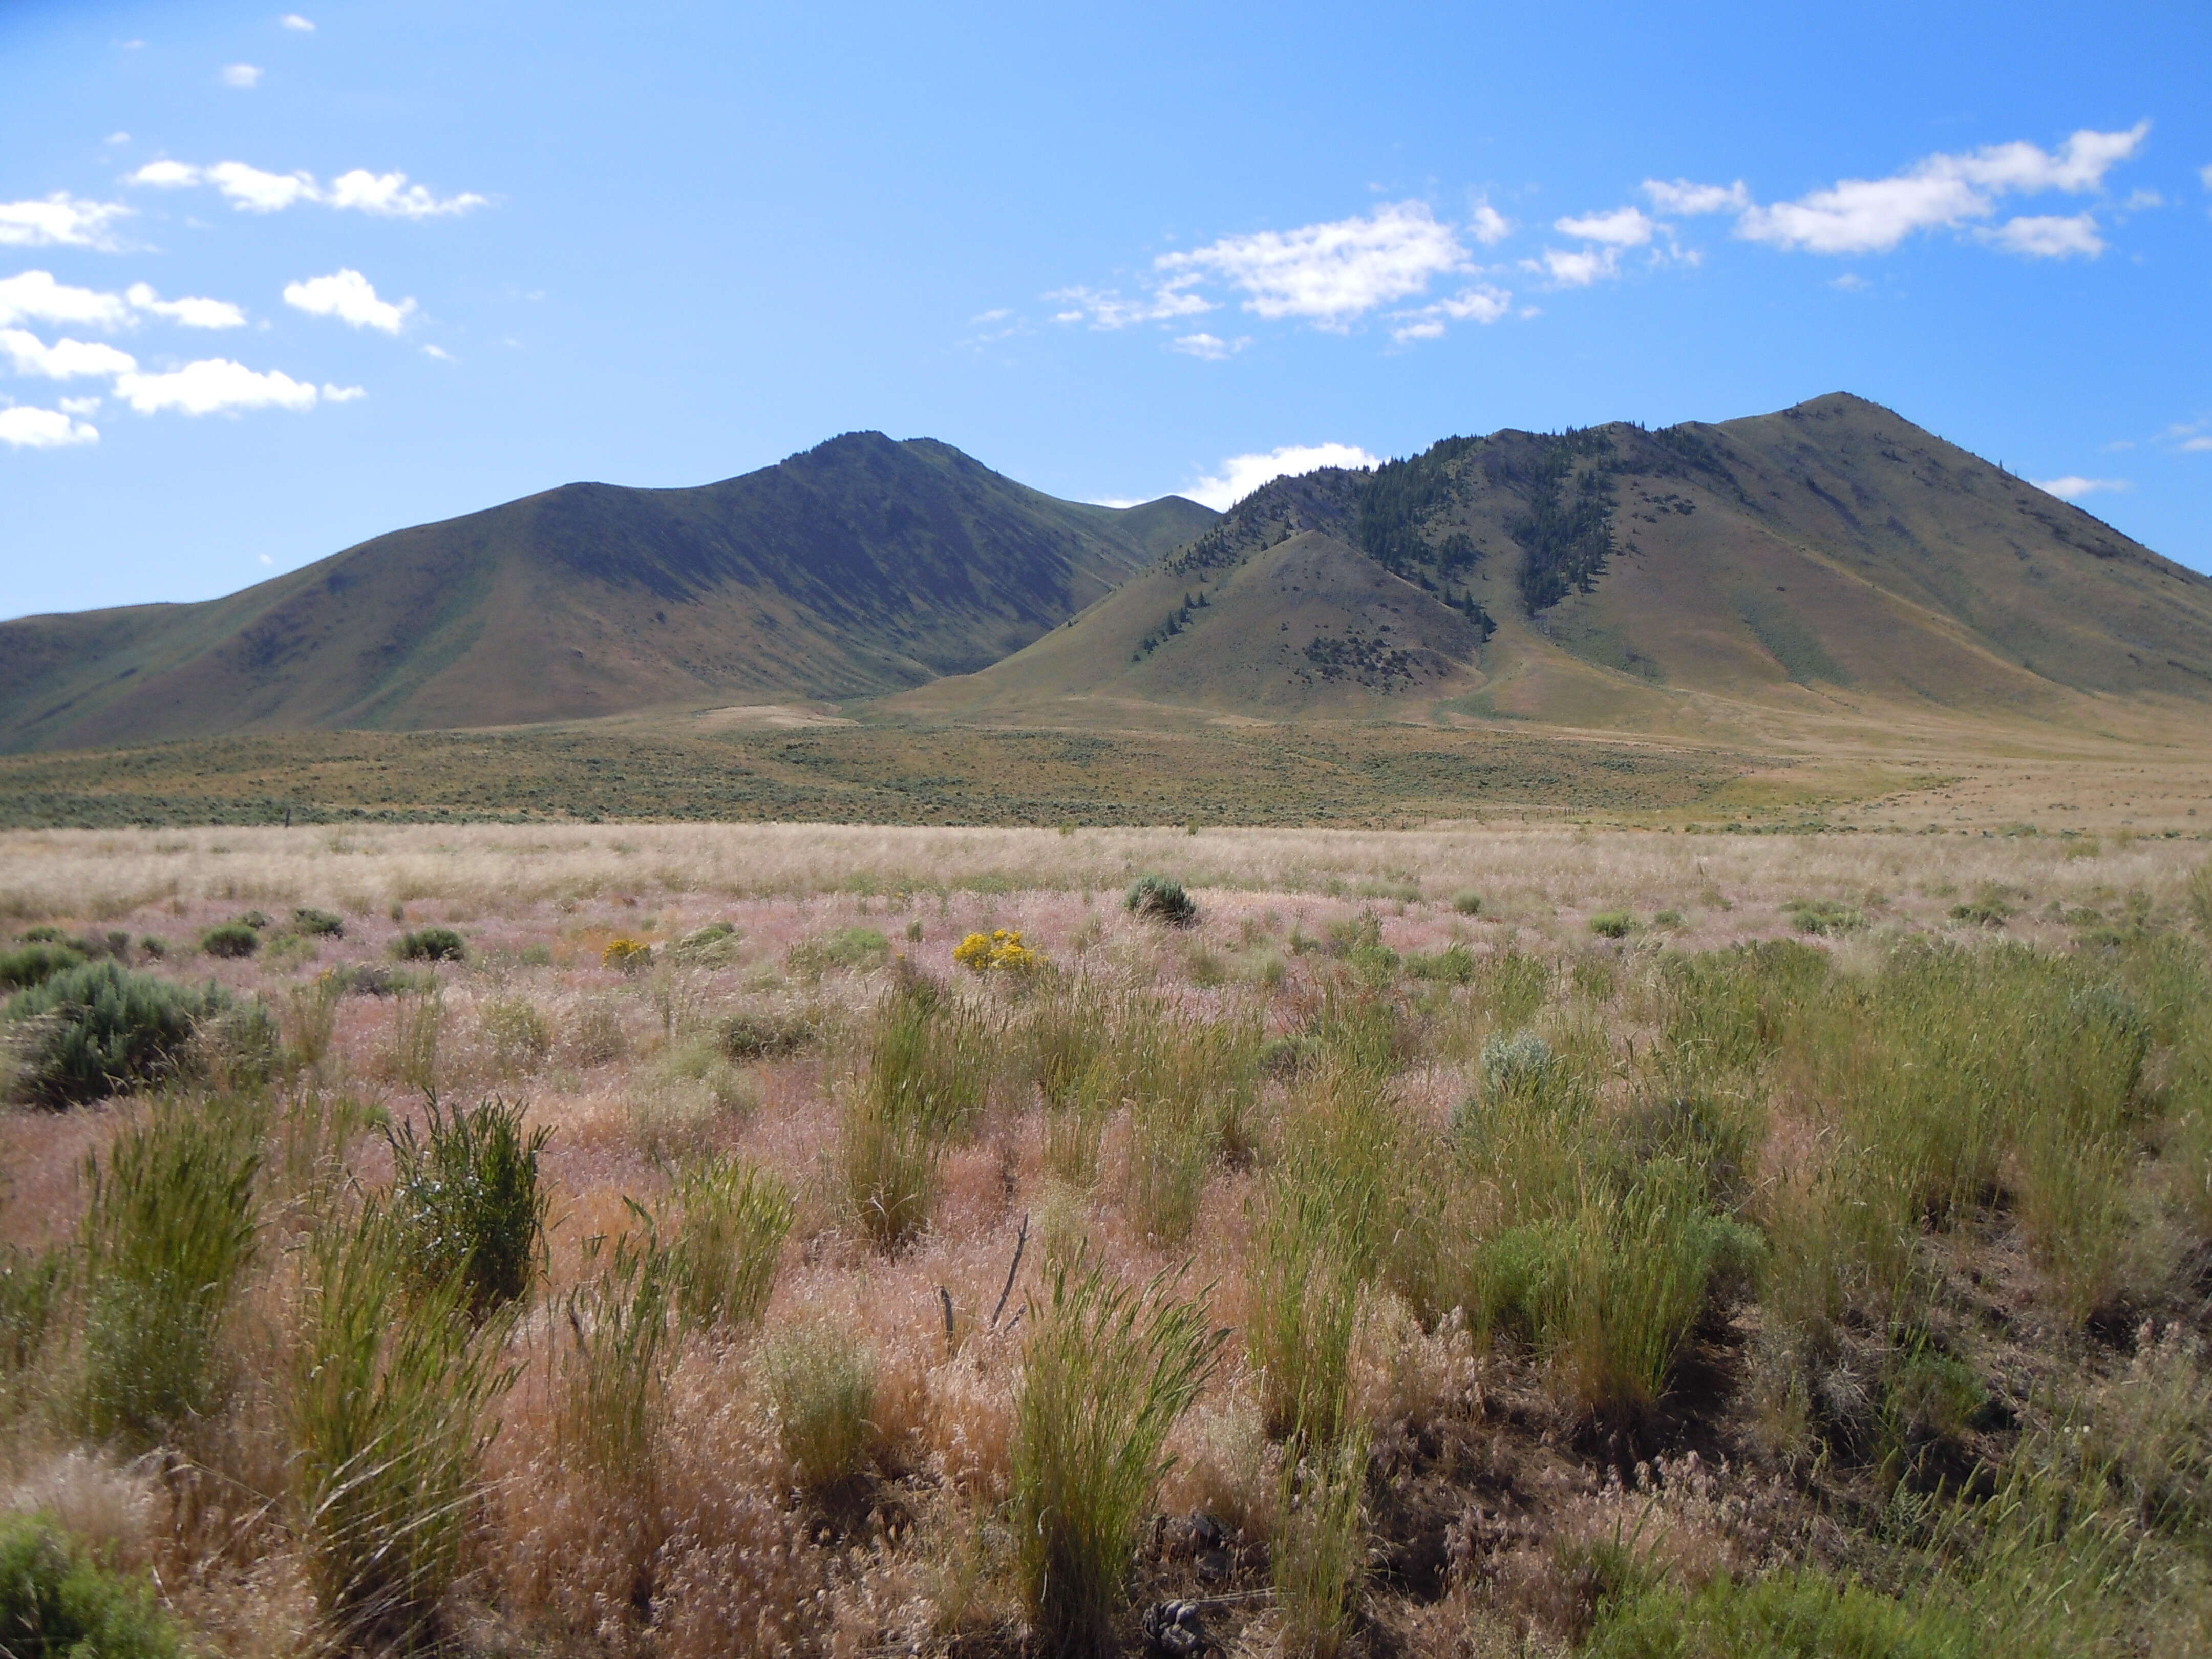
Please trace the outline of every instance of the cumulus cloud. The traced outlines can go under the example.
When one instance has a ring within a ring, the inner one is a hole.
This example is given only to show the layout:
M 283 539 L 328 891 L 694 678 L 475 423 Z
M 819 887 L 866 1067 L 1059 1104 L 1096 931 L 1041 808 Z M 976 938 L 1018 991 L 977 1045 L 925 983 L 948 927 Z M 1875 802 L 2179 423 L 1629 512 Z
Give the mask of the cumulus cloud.
M 320 191 L 313 176 L 304 171 L 286 174 L 270 173 L 238 161 L 224 161 L 205 169 L 205 179 L 232 202 L 234 210 L 266 214 L 283 210 L 301 202 L 321 200 Z
M 1523 268 L 1544 276 L 1559 287 L 1585 287 L 1618 275 L 1620 249 L 1617 245 L 1577 251 L 1563 251 L 1547 247 L 1540 258 L 1523 262 Z
M 316 26 L 313 21 L 299 14 L 287 14 L 279 19 L 280 26 L 288 30 L 306 33 L 315 33 Z
M 241 63 L 225 66 L 220 75 L 224 86 L 237 89 L 252 89 L 258 85 L 264 71 L 258 66 Z
M 78 246 L 112 251 L 118 246 L 110 228 L 113 222 L 134 211 L 125 204 L 94 202 L 58 191 L 43 198 L 0 204 L 0 245 L 26 246 Z
M 2060 191 L 2079 194 L 2099 189 L 2110 168 L 2135 154 L 2148 133 L 2148 121 L 2121 132 L 2077 131 L 2055 153 L 2021 141 L 1965 153 L 1933 155 L 1902 172 L 1878 179 L 1846 179 L 1791 202 L 1744 208 L 1738 222 L 1739 234 L 1784 249 L 1834 254 L 1890 252 L 1912 234 L 1939 229 L 1954 229 L 1992 216 L 2002 196 Z M 2049 257 L 2031 232 L 2016 251 Z M 2064 252 L 2084 252 L 2077 236 Z M 2001 234 L 1992 240 L 2009 246 Z
M 1176 337 L 1172 343 L 1171 349 L 1206 361 L 1223 361 L 1245 349 L 1252 343 L 1249 337 L 1241 337 L 1229 342 L 1206 331 Z
M 142 415 L 172 410 L 195 416 L 269 407 L 301 410 L 311 410 L 319 399 L 317 386 L 293 380 L 280 371 L 257 372 L 231 360 L 209 359 L 191 362 L 177 370 L 158 374 L 126 374 L 117 379 L 114 393 Z
M 369 281 L 359 271 L 346 267 L 330 275 L 289 283 L 282 292 L 285 303 L 310 315 L 332 318 L 355 327 L 371 327 L 396 336 L 416 306 L 411 297 L 394 303 L 380 299 Z
M 0 281 L 0 327 L 26 321 L 92 325 L 108 330 L 128 325 L 131 317 L 121 297 L 58 283 L 49 272 L 34 269 Z
M 1564 234 L 1619 247 L 1639 246 L 1651 240 L 1656 223 L 1634 206 L 1625 206 L 1610 212 L 1576 217 L 1563 217 L 1555 221 L 1554 228 Z
M 2124 492 L 2132 489 L 2132 483 L 2124 479 L 2095 478 L 2069 475 L 2047 480 L 2032 480 L 2036 488 L 2061 499 L 2072 501 L 2099 492 Z
M 204 297 L 186 297 L 164 301 L 154 289 L 143 282 L 132 284 L 125 292 L 125 297 L 133 309 L 190 327 L 217 330 L 242 326 L 246 319 L 241 309 L 231 302 Z
M 23 405 L 0 408 L 0 442 L 11 447 L 46 449 L 96 443 L 100 437 L 96 428 L 59 410 Z
M 1392 330 L 1392 338 L 1401 343 L 1442 337 L 1449 321 L 1472 321 L 1484 325 L 1492 324 L 1511 314 L 1511 295 L 1510 292 L 1483 283 L 1423 307 L 1393 313 L 1398 323 Z
M 1752 204 L 1747 186 L 1741 179 L 1727 186 L 1698 184 L 1680 179 L 1671 181 L 1644 179 L 1641 188 L 1658 212 L 1678 216 L 1696 216 L 1727 211 L 1741 211 Z
M 1479 244 L 1486 246 L 1493 246 L 1511 233 L 1512 222 L 1484 199 L 1477 203 L 1465 228 L 1468 234 Z
M 343 404 L 359 400 L 367 395 L 365 388 L 358 386 L 343 386 L 325 383 L 320 390 L 323 401 L 334 404 Z
M 266 213 L 280 211 L 301 203 L 322 204 L 337 210 L 355 210 L 379 216 L 421 219 L 456 215 L 488 204 L 488 198 L 469 191 L 443 198 L 397 171 L 380 174 L 357 168 L 339 175 L 326 188 L 306 170 L 278 174 L 231 160 L 204 168 L 166 159 L 146 165 L 130 176 L 127 183 L 159 188 L 178 188 L 212 184 L 240 211 Z
M 145 164 L 128 177 L 126 183 L 159 188 L 175 188 L 194 186 L 202 182 L 203 176 L 200 169 L 175 161 L 164 159 Z
M 1213 276 L 1246 292 L 1245 308 L 1267 319 L 1297 318 L 1327 329 L 1340 329 L 1365 312 L 1424 291 L 1434 276 L 1464 266 L 1468 255 L 1451 227 L 1437 221 L 1426 204 L 1413 201 L 1382 206 L 1371 214 L 1294 229 L 1226 238 L 1199 249 L 1163 256 L 1154 263 L 1173 283 Z
M 1243 454 L 1225 459 L 1217 473 L 1200 479 L 1180 493 L 1223 512 L 1275 477 L 1298 475 L 1325 467 L 1370 468 L 1380 465 L 1380 459 L 1362 448 L 1339 442 L 1310 446 L 1289 446 L 1269 452 Z
M 443 348 L 434 343 L 425 344 L 421 348 L 423 354 L 438 361 L 450 362 L 455 361 L 451 353 Z
M 1984 234 L 1984 240 L 2006 251 L 2032 258 L 2097 257 L 2106 246 L 2094 216 L 2086 212 L 2074 216 L 2016 216 Z
M 1093 328 L 1113 331 L 1146 322 L 1168 320 L 1201 314 L 1216 308 L 1212 301 L 1174 286 L 1163 286 L 1148 295 L 1129 300 L 1115 291 L 1078 287 L 1054 291 L 1046 296 L 1066 307 L 1055 313 L 1054 320 L 1063 322 L 1088 321 Z
M 106 343 L 63 337 L 50 347 L 27 331 L 0 328 L 0 351 L 6 355 L 16 374 L 58 380 L 115 375 L 136 370 L 137 362 L 130 355 Z
M 355 210 L 379 216 L 416 219 L 459 214 L 487 204 L 488 198 L 472 191 L 440 199 L 421 185 L 410 185 L 405 173 L 395 172 L 374 175 L 362 168 L 342 174 L 332 183 L 327 199 L 333 209 Z

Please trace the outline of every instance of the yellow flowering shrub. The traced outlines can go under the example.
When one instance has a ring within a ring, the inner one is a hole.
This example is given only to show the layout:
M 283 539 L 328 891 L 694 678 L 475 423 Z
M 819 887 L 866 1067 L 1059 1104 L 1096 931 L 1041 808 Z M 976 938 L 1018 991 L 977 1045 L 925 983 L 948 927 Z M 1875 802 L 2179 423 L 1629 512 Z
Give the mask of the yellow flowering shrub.
M 618 937 L 608 944 L 602 954 L 603 965 L 629 972 L 645 967 L 653 960 L 653 950 L 649 944 L 624 937 Z
M 979 975 L 996 969 L 1024 974 L 1044 966 L 1046 959 L 1042 953 L 1024 945 L 1021 933 L 1002 929 L 988 935 L 978 932 L 967 936 L 954 951 L 955 962 Z

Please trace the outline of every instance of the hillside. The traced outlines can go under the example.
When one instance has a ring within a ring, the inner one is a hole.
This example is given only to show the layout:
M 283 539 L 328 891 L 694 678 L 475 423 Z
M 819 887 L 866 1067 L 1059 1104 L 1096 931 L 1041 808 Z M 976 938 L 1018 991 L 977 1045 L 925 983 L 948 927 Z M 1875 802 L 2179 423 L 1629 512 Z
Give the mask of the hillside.
M 1000 665 L 892 698 L 886 707 L 913 716 L 1093 721 L 1178 713 L 1257 717 L 1508 718 L 1585 727 L 1715 736 L 1775 715 L 1862 723 L 1910 709 L 1940 718 L 2079 723 L 2197 706 L 2212 697 L 2212 580 L 2161 558 L 2096 520 L 1866 401 L 1837 393 L 1767 416 L 1650 431 L 1623 423 L 1552 436 L 1514 431 L 1448 441 L 1371 472 L 1328 471 L 1267 485 L 1159 566 Z
M 1015 651 L 1206 526 L 1215 514 L 1176 496 L 1124 510 L 1060 501 L 1008 480 L 946 444 L 861 432 L 838 438 L 778 465 L 702 488 L 648 490 L 578 483 L 455 520 L 396 532 L 223 599 L 0 622 L 0 747 L 19 751 L 296 728 L 421 729 L 542 722 L 685 703 L 854 698 L 978 669 Z

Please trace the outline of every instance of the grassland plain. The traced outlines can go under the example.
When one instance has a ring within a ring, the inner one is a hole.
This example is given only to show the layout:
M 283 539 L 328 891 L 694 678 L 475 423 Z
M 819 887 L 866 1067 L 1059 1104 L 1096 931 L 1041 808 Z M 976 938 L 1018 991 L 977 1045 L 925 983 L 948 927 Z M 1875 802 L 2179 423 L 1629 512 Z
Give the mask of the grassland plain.
M 114 973 L 228 993 L 149 1086 L 93 1106 L 0 1113 L 0 1499 L 159 1601 L 189 1639 L 252 1659 L 353 1646 L 626 1655 L 1133 1652 L 1183 1630 L 1237 1654 L 2188 1655 L 2212 1642 L 2212 1402 L 2203 1273 L 2212 1251 L 2212 871 L 2201 842 L 2145 836 L 1675 835 L 1551 827 L 1413 830 L 297 824 L 293 828 L 13 832 L 0 840 L 9 975 Z M 1144 873 L 1178 879 L 1196 902 L 1188 927 L 1133 915 L 1122 892 Z M 13 1065 L 35 1070 L 66 1007 L 6 1026 Z

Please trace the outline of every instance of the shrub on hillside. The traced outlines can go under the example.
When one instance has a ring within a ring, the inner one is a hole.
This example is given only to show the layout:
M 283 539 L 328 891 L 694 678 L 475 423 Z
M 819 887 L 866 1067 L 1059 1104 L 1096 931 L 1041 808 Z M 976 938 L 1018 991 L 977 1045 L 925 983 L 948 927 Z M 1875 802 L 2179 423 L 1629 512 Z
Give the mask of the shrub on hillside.
M 202 934 L 198 945 L 204 954 L 220 958 L 240 959 L 251 957 L 258 951 L 261 943 L 258 932 L 244 921 L 234 921 L 212 927 Z
M 63 970 L 82 963 L 87 957 L 67 945 L 41 941 L 25 944 L 0 954 L 0 990 L 14 991 L 40 984 Z
M 1595 914 L 1589 920 L 1588 925 L 1591 933 L 1600 937 L 1610 939 L 1626 938 L 1634 927 L 1632 916 L 1624 909 Z
M 722 1048 L 732 1060 L 742 1061 L 786 1057 L 803 1050 L 813 1042 L 817 1035 L 814 1021 L 801 1012 L 739 1012 L 726 1018 L 720 1034 Z
M 814 978 L 832 970 L 866 971 L 881 965 L 889 957 L 890 947 L 888 939 L 878 930 L 856 925 L 838 929 L 823 937 L 795 944 L 787 954 L 787 964 L 792 972 Z
M 1161 875 L 1149 874 L 1138 878 L 1127 890 L 1124 900 L 1125 908 L 1140 918 L 1160 921 L 1175 927 L 1193 926 L 1198 919 L 1198 908 L 1180 881 Z
M 66 969 L 10 999 L 4 1010 L 18 1062 L 15 1091 L 33 1103 L 56 1107 L 79 1103 L 159 1081 L 182 1066 L 197 1025 L 231 1005 L 228 994 L 213 985 L 198 992 L 102 961 Z
M 294 910 L 293 928 L 296 933 L 306 935 L 336 938 L 344 936 L 344 924 L 343 919 L 335 914 L 309 907 L 302 907 Z
M 602 965 L 625 973 L 637 972 L 651 965 L 655 953 L 649 943 L 626 937 L 617 937 L 608 943 L 602 953 Z
M 0 1652 L 12 1656 L 49 1656 L 52 1659 L 174 1659 L 185 1651 L 178 1634 L 145 1588 L 101 1566 L 82 1546 L 65 1538 L 39 1516 L 19 1514 L 0 1517 Z
M 445 1113 L 434 1097 L 428 1103 L 426 1139 L 404 1121 L 386 1131 L 395 1163 L 391 1207 L 406 1258 L 418 1278 L 433 1285 L 450 1280 L 460 1282 L 469 1311 L 479 1322 L 501 1304 L 520 1298 L 529 1290 L 538 1263 L 549 1196 L 539 1180 L 538 1158 L 550 1133 L 544 1127 L 525 1133 L 522 1108 L 495 1098 Z
M 743 942 L 743 933 L 727 921 L 714 921 L 683 934 L 669 949 L 673 960 L 683 965 L 709 968 L 727 966 L 736 962 Z
M 1452 908 L 1459 915 L 1471 916 L 1480 915 L 1482 901 L 1480 893 L 1473 890 L 1463 890 L 1455 894 L 1452 902 Z
M 465 959 L 467 953 L 466 943 L 459 933 L 449 927 L 431 927 L 404 933 L 394 945 L 395 953 L 404 960 L 459 961 Z

